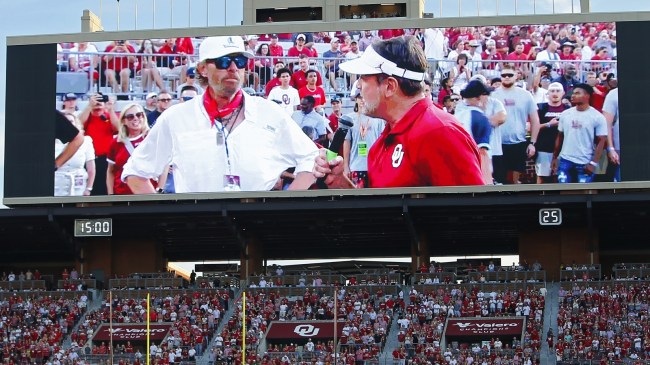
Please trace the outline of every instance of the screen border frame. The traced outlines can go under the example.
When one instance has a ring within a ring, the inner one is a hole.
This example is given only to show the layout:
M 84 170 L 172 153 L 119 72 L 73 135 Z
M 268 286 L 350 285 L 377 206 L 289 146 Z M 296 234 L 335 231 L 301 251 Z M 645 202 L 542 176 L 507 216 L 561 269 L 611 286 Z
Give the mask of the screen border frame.
M 390 18 L 355 20 L 344 20 L 337 22 L 324 22 L 320 21 L 273 23 L 257 25 L 214 27 L 170 28 L 166 29 L 84 33 L 15 36 L 7 37 L 7 47 L 14 46 L 86 41 L 91 42 L 103 42 L 118 39 L 136 39 L 205 36 L 228 36 L 246 34 L 261 34 L 352 30 L 366 30 L 406 28 L 442 28 L 466 26 L 490 26 L 532 24 L 557 24 L 611 22 L 650 21 L 650 12 L 620 12 L 604 13 L 575 13 L 451 18 Z M 261 191 L 247 192 L 193 193 L 139 195 L 118 196 L 120 195 L 57 197 L 52 196 L 3 198 L 3 204 L 9 206 L 90 203 L 208 200 L 284 198 L 302 198 L 332 196 L 388 196 L 422 194 L 453 194 L 514 192 L 529 193 L 559 192 L 564 191 L 570 192 L 605 190 L 627 190 L 650 189 L 650 181 L 634 181 L 630 182 L 611 182 L 580 184 L 545 184 L 465 186 L 435 187 L 378 188 L 347 190 Z

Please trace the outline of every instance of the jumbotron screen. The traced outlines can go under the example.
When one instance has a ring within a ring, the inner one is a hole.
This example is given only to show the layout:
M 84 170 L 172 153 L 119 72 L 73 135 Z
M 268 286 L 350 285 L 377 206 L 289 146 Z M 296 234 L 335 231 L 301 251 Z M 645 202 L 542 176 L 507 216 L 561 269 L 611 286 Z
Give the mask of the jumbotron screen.
M 101 41 L 8 46 L 5 187 L 5 198 L 73 197 L 65 201 L 82 201 L 90 196 L 243 192 L 252 195 L 266 191 L 476 186 L 477 190 L 490 186 L 518 185 L 522 190 L 536 185 L 610 183 L 650 180 L 644 148 L 648 127 L 643 114 L 647 105 L 637 95 L 648 75 L 640 64 L 630 63 L 631 53 L 647 52 L 632 39 L 650 25 L 644 22 L 589 23 L 398 29 L 249 34 L 208 37 L 109 39 Z M 619 104 L 619 83 L 624 94 Z

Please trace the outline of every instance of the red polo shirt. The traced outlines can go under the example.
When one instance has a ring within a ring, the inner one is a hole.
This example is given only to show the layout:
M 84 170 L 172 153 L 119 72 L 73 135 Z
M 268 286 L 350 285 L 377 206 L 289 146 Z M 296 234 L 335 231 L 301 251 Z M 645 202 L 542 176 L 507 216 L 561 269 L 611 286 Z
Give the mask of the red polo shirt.
M 431 100 L 423 99 L 413 106 L 392 129 L 387 125 L 380 137 L 370 149 L 368 161 L 369 187 L 374 188 L 432 186 L 483 185 L 478 148 L 472 138 L 452 116 L 435 107 Z
M 107 112 L 103 116 L 96 116 L 91 113 L 89 119 L 84 123 L 85 135 L 89 136 L 92 138 L 96 156 L 106 156 L 112 143 L 114 134 L 115 132 L 112 124 L 110 120 L 110 116 Z

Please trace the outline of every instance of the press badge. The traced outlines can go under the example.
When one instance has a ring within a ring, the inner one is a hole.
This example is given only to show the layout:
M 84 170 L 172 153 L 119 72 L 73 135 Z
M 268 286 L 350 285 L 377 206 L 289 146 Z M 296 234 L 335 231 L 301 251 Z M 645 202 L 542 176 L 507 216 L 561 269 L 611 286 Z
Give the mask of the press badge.
M 357 143 L 358 156 L 363 157 L 367 157 L 368 155 L 368 147 L 367 142 L 363 141 L 361 141 Z
M 218 131 L 216 135 L 216 144 L 219 146 L 224 145 L 225 141 L 224 133 L 222 131 Z
M 224 175 L 224 190 L 227 191 L 241 191 L 240 178 L 239 176 L 235 175 Z

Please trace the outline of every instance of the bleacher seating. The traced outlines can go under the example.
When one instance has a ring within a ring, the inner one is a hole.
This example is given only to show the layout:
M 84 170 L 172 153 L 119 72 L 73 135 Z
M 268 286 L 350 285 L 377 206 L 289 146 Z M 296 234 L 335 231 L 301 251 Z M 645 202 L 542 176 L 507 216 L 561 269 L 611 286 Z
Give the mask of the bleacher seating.
M 393 359 L 420 359 L 417 361 L 434 361 L 440 356 L 447 357 L 442 347 L 442 336 L 446 317 L 484 317 L 523 316 L 528 318 L 522 344 L 517 342 L 501 347 L 492 345 L 491 351 L 498 354 L 500 349 L 510 351 L 512 356 L 519 351 L 519 356 L 532 356 L 538 352 L 541 346 L 540 335 L 543 323 L 543 312 L 545 308 L 545 298 L 539 289 L 546 283 L 533 283 L 522 282 L 505 284 L 415 285 L 408 295 L 410 303 L 398 321 L 400 328 L 398 336 L 399 347 L 392 350 Z M 449 345 L 449 357 L 459 359 L 468 357 L 469 349 L 453 348 Z M 482 355 L 479 350 L 474 355 Z M 507 352 L 499 355 L 508 356 Z
M 554 348 L 558 361 L 570 362 L 583 361 L 617 362 L 649 359 L 650 341 L 648 310 L 650 291 L 650 281 L 630 281 L 616 280 L 603 282 L 598 281 L 562 283 L 557 321 L 558 327 L 557 341 Z

